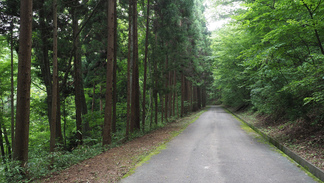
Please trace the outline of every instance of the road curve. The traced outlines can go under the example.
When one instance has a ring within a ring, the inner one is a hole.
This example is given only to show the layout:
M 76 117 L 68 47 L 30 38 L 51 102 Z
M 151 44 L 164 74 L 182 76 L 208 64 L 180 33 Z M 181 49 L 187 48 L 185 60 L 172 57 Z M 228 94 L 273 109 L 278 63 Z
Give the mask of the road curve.
M 192 124 L 178 136 L 168 143 L 167 148 L 151 158 L 148 162 L 136 169 L 134 174 L 120 181 L 122 183 L 218 183 L 313 183 L 315 181 L 293 163 L 279 153 L 271 146 L 261 142 L 254 136 L 241 129 L 241 122 L 237 121 L 232 115 L 227 113 L 220 106 L 211 106 L 208 111 L 202 114 L 197 121 Z

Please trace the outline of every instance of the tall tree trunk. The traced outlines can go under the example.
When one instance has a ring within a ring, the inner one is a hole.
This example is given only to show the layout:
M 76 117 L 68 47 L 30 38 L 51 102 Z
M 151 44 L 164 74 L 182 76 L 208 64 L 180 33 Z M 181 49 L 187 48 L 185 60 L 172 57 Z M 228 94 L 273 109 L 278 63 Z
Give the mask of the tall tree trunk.
M 168 89 L 169 77 L 169 72 L 167 72 L 168 68 L 168 56 L 166 53 L 165 64 L 165 87 L 166 91 Z M 168 110 L 169 112 L 168 107 L 168 92 L 167 94 L 166 92 L 164 97 L 165 101 L 163 102 L 165 102 L 164 109 L 165 109 L 164 111 L 165 121 L 168 122 Z
M 10 159 L 11 156 L 11 145 L 9 141 L 8 134 L 5 126 L 3 126 L 3 130 L 4 138 L 7 148 L 7 152 L 9 156 Z
M 131 114 L 132 106 L 131 108 L 132 100 L 132 70 L 133 56 L 132 51 L 133 53 L 133 23 L 132 14 L 133 16 L 132 0 L 129 0 L 129 14 L 128 12 L 129 17 L 128 38 L 128 51 L 127 70 L 127 111 L 126 130 L 126 138 L 128 138 L 131 131 L 131 122 L 132 124 L 131 118 Z
M 173 78 L 172 73 L 173 72 L 169 71 L 169 94 L 167 95 L 169 95 L 168 99 L 169 97 L 169 102 L 168 111 L 169 111 L 168 115 L 169 117 L 173 116 L 172 111 L 173 111 L 172 108 L 172 104 L 173 100 L 172 97 L 173 91 L 172 93 L 173 89 L 172 91 L 173 87 L 172 82 Z
M 107 64 L 106 95 L 105 114 L 103 130 L 103 145 L 107 145 L 111 143 L 111 136 L 112 114 L 112 101 L 113 95 L 112 97 L 113 89 L 113 69 L 115 49 L 114 39 L 115 35 L 115 15 L 116 17 L 115 10 L 115 6 L 116 0 L 109 0 L 108 3 L 108 38 L 107 59 Z
M 114 27 L 114 55 L 113 72 L 113 105 L 112 122 L 112 132 L 115 133 L 117 132 L 116 126 L 117 120 L 117 45 L 117 25 L 117 3 L 114 3 L 114 11 L 116 14 L 114 17 L 115 26 Z
M 143 111 L 142 116 L 142 130 L 144 133 L 145 129 L 145 111 L 146 93 L 146 88 L 147 72 L 147 68 L 148 50 L 148 45 L 149 27 L 149 22 L 150 0 L 148 0 L 147 5 L 146 29 L 145 47 L 144 67 L 144 74 L 143 91 L 143 98 L 142 107 Z
M 153 71 L 154 74 L 153 75 L 154 78 L 153 79 L 154 82 L 153 95 L 155 106 L 155 125 L 159 124 L 158 123 L 158 94 L 157 96 L 158 92 L 158 82 L 157 65 L 157 59 L 153 57 L 154 58 L 153 62 L 154 66 Z M 155 56 L 157 44 L 157 35 L 155 32 L 155 44 L 153 52 Z
M 197 87 L 197 98 L 198 100 L 197 101 L 198 109 L 201 109 L 202 108 L 201 103 L 201 87 Z
M 183 117 L 185 113 L 185 108 L 184 104 L 185 98 L 185 78 L 183 74 L 181 74 L 181 117 Z
M 20 161 L 22 167 L 25 167 L 28 160 L 28 152 L 29 130 L 30 104 L 30 96 L 31 74 L 31 59 L 32 37 L 32 0 L 25 0 L 21 1 L 20 8 L 20 22 L 19 47 L 18 75 L 17 94 L 17 100 L 16 121 L 15 138 L 13 158 L 16 160 Z
M 49 43 L 48 42 L 48 38 L 47 38 L 49 33 L 48 26 L 45 21 L 46 20 L 45 13 L 45 0 L 41 0 L 42 7 L 40 8 L 39 15 L 39 22 L 42 29 L 40 29 L 41 39 L 42 43 L 41 47 L 42 51 L 42 56 L 40 65 L 41 69 L 42 78 L 43 78 L 46 90 L 47 95 L 46 99 L 47 103 L 47 112 L 49 124 L 49 126 L 52 118 L 52 79 L 51 74 L 49 57 L 48 53 L 49 49 L 48 47 Z
M 81 95 L 81 99 L 80 99 L 82 104 L 82 120 L 84 121 L 83 129 L 82 133 L 83 131 L 84 136 L 89 136 L 90 127 L 89 122 L 89 120 L 83 117 L 84 116 L 88 113 L 87 105 L 85 96 L 84 92 L 84 88 L 82 76 L 82 70 L 81 55 L 79 55 L 80 60 L 79 64 L 80 72 L 79 71 L 80 75 L 79 77 L 80 79 L 80 85 L 81 91 L 80 89 Z
M 56 131 L 55 135 L 56 133 L 56 138 L 58 141 L 58 143 L 63 144 L 63 138 L 61 122 L 61 104 L 60 95 L 59 91 L 60 91 L 59 83 L 59 79 L 58 77 L 57 86 L 57 106 L 56 117 L 57 115 L 56 120 Z
M 4 165 L 6 164 L 6 156 L 5 152 L 4 143 L 2 135 L 3 134 L 2 131 L 2 117 L 0 117 L 0 147 L 2 160 Z
M 177 98 L 176 94 L 177 90 L 176 85 L 176 71 L 174 71 L 173 74 L 173 108 L 172 106 L 173 112 L 174 117 L 176 115 L 175 111 L 176 105 L 176 96 Z
M 95 100 L 95 91 L 96 85 L 94 82 L 93 87 L 92 99 L 92 103 L 91 112 L 94 112 Z
M 164 121 L 164 102 L 163 104 L 164 100 L 163 101 L 164 97 L 163 95 L 160 94 L 162 93 L 159 93 L 160 102 L 161 106 L 161 123 L 165 122 Z
M 14 109 L 14 81 L 13 77 L 14 75 L 14 71 L 13 64 L 14 66 L 13 55 L 13 27 L 14 29 L 13 18 L 11 21 L 11 36 L 10 40 L 11 50 L 11 144 L 12 142 L 11 147 L 13 147 L 14 143 L 14 132 L 15 128 Z M 11 154 L 10 155 L 11 157 Z
M 197 86 L 193 86 L 192 89 L 193 87 L 193 101 L 192 99 L 193 107 L 193 111 L 198 111 L 197 98 Z
M 100 104 L 100 112 L 103 111 L 103 107 L 102 96 L 102 86 L 100 82 L 100 96 L 99 94 L 100 98 L 99 102 Z
M 2 155 L 4 164 L 6 163 L 6 155 L 4 145 L 3 139 L 5 140 L 5 142 L 7 149 L 7 156 L 8 154 L 10 159 L 11 157 L 11 145 L 9 141 L 8 134 L 5 126 L 3 122 L 3 118 L 4 117 L 0 116 L 0 137 L 1 143 L 0 141 Z M 0 112 L 3 114 L 3 111 Z M 5 104 L 1 105 L 4 106 L 4 105 Z M 2 136 L 3 133 L 3 137 Z
M 140 130 L 140 111 L 139 92 L 139 80 L 138 61 L 138 45 L 137 26 L 137 0 L 133 0 L 133 17 L 132 15 L 133 21 L 133 70 L 132 75 L 133 73 L 132 84 L 131 111 L 131 131 L 138 130 Z
M 73 39 L 73 46 L 75 51 L 74 54 L 74 74 L 75 79 L 74 83 L 75 89 L 75 97 L 76 117 L 76 130 L 77 128 L 76 136 L 78 141 L 78 145 L 82 144 L 82 107 L 81 94 L 82 96 L 81 89 L 81 83 L 80 85 L 81 80 L 80 75 L 81 77 L 81 70 L 80 66 L 81 64 L 81 60 L 79 52 L 80 51 L 78 47 L 79 40 L 78 31 L 78 20 L 77 16 L 76 9 L 74 6 L 72 9 Z
M 56 131 L 56 127 L 57 119 L 56 121 L 57 114 L 57 110 L 58 90 L 58 74 L 57 51 L 57 1 L 55 0 L 53 0 L 53 77 L 52 82 L 53 80 L 52 91 L 52 110 L 51 115 L 52 113 L 50 124 L 50 152 L 54 152 L 55 146 Z

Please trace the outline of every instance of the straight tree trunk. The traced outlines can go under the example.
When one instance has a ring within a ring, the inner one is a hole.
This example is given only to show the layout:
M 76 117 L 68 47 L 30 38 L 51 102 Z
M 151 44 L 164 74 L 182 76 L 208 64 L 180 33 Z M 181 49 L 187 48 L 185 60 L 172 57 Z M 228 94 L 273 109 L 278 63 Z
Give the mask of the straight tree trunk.
M 116 126 L 117 120 L 117 45 L 117 25 L 117 3 L 114 3 L 114 11 L 116 14 L 114 17 L 115 26 L 114 27 L 114 55 L 113 72 L 113 105 L 112 122 L 112 132 L 115 133 L 117 132 Z
M 3 118 L 4 117 L 0 116 L 0 129 L 1 151 L 4 151 L 0 154 L 2 154 L 4 165 L 6 162 L 6 157 L 8 154 L 10 159 L 11 157 L 11 145 L 9 141 L 8 134 L 6 128 L 4 124 Z M 4 145 L 3 139 L 4 139 L 7 149 L 7 154 L 6 156 Z M 3 110 L 2 108 L 2 112 L 3 114 Z M 4 104 L 1 105 L 4 106 Z M 3 133 L 3 138 L 2 136 Z
M 19 48 L 18 74 L 17 95 L 16 125 L 15 134 L 13 159 L 20 161 L 20 166 L 25 167 L 28 160 L 28 152 L 29 130 L 30 104 L 30 96 L 31 74 L 31 59 L 32 37 L 32 0 L 25 0 L 21 1 L 20 8 L 20 21 Z
M 176 87 L 176 71 L 174 71 L 173 74 L 173 108 L 172 106 L 173 112 L 174 117 L 176 115 L 175 111 L 176 103 L 176 90 L 177 92 Z
M 39 15 L 39 22 L 42 29 L 40 29 L 41 39 L 42 43 L 41 47 L 42 51 L 42 56 L 40 65 L 41 69 L 42 78 L 43 78 L 46 89 L 47 97 L 46 96 L 47 106 L 47 112 L 49 124 L 50 125 L 52 113 L 52 80 L 50 68 L 50 64 L 48 52 L 49 48 L 48 47 L 49 43 L 48 42 L 48 33 L 49 35 L 48 27 L 45 21 L 46 17 L 45 16 L 45 0 L 41 0 L 42 7 L 40 8 Z
M 170 92 L 169 97 L 170 95 L 170 102 L 169 106 L 171 107 L 169 107 L 170 113 L 170 117 L 172 117 L 174 115 L 173 110 L 174 105 L 172 104 L 174 104 L 173 99 L 174 95 L 173 97 L 174 85 L 173 86 L 174 77 L 173 79 L 174 75 L 173 77 L 173 71 L 170 71 L 170 75 L 169 73 L 170 77 L 169 80 Z
M 61 122 L 61 104 L 60 95 L 59 91 L 60 91 L 59 83 L 59 79 L 58 77 L 57 86 L 57 103 L 56 120 L 56 129 L 55 127 L 56 131 L 56 138 L 58 141 L 58 143 L 63 144 L 63 138 Z
M 164 121 L 164 103 L 163 105 L 164 100 L 163 102 L 164 97 L 163 94 L 162 96 L 160 92 L 159 94 L 161 106 L 161 123 L 165 122 Z
M 113 74 L 115 46 L 114 41 L 115 33 L 115 15 L 116 17 L 115 10 L 115 6 L 116 0 L 108 0 L 108 38 L 107 59 L 107 65 L 106 94 L 105 115 L 104 119 L 103 134 L 103 145 L 107 145 L 111 143 L 111 134 L 112 116 L 112 112 L 113 84 Z
M 91 112 L 94 112 L 95 100 L 95 91 L 96 85 L 94 82 L 93 87 L 93 94 L 91 95 L 93 95 L 92 99 L 92 103 Z
M 193 96 L 192 94 L 193 100 L 192 99 L 193 106 L 193 111 L 197 111 L 198 110 L 197 99 L 197 86 L 193 86 L 192 89 L 193 87 Z
M 181 74 L 181 117 L 183 117 L 185 113 L 185 108 L 184 104 L 185 98 L 185 78 L 183 74 Z
M 82 117 L 81 115 L 84 124 L 82 132 L 83 132 L 84 136 L 89 136 L 90 127 L 89 122 L 89 120 L 88 120 L 82 116 L 85 116 L 88 112 L 87 105 L 84 92 L 84 88 L 82 76 L 82 70 L 81 55 L 79 55 L 80 62 L 78 63 L 80 64 L 79 66 L 80 72 L 79 70 L 80 76 L 79 75 L 80 81 L 80 85 L 81 91 L 80 89 L 81 94 L 80 97 L 81 95 L 80 101 L 81 99 L 82 109 L 82 113 L 81 111 Z
M 8 134 L 5 126 L 1 127 L 3 128 L 4 139 L 7 147 L 7 152 L 9 156 L 10 159 L 11 155 L 11 145 L 9 141 Z
M 100 82 L 100 101 L 99 99 L 100 107 L 100 112 L 103 111 L 103 107 L 102 96 L 101 98 L 102 94 L 102 87 Z
M 133 0 L 133 17 L 132 15 L 133 21 L 133 58 L 132 87 L 131 107 L 131 132 L 135 131 L 136 130 L 140 130 L 140 111 L 139 92 L 139 80 L 138 61 L 138 46 L 137 27 L 137 0 Z
M 201 106 L 201 87 L 197 87 L 197 101 L 198 109 L 199 109 L 203 108 Z
M 2 131 L 2 119 L 0 119 L 0 147 L 2 160 L 4 165 L 6 164 L 6 156 L 5 152 L 4 143 L 2 135 L 3 134 Z
M 144 133 L 145 129 L 145 111 L 146 93 L 146 88 L 147 72 L 147 68 L 148 50 L 148 45 L 149 27 L 149 22 L 150 0 L 148 0 L 147 5 L 146 29 L 145 47 L 144 67 L 144 74 L 143 91 L 143 98 L 142 107 L 143 111 L 142 116 L 142 130 Z
M 81 80 L 80 76 L 81 76 L 80 72 L 81 68 L 80 69 L 81 61 L 81 60 L 78 47 L 79 40 L 78 42 L 79 37 L 77 33 L 78 33 L 78 20 L 76 10 L 73 6 L 72 10 L 73 38 L 74 56 L 74 74 L 75 79 L 74 83 L 75 89 L 75 96 L 76 116 L 76 130 L 77 128 L 76 136 L 78 141 L 78 145 L 82 145 L 82 114 L 81 87 L 80 80 Z
M 14 27 L 13 20 L 12 18 L 11 25 L 11 36 L 10 40 L 11 50 L 11 144 L 12 142 L 11 147 L 13 147 L 14 143 L 14 132 L 15 128 L 14 109 L 14 78 L 13 80 L 14 73 L 13 64 L 14 66 L 13 55 L 13 29 Z
M 168 89 L 169 77 L 169 72 L 167 72 L 168 68 L 168 56 L 166 53 L 165 64 L 165 70 L 166 74 L 165 75 L 166 80 L 165 81 L 165 87 L 166 91 Z M 165 121 L 168 122 L 168 102 L 169 98 L 168 95 L 169 97 L 168 92 L 167 94 L 166 92 L 164 97 L 165 101 L 163 102 L 165 102 L 164 109 L 165 109 L 164 111 Z
M 53 0 L 53 77 L 52 82 L 53 80 L 52 91 L 52 110 L 51 115 L 52 113 L 50 124 L 50 152 L 54 152 L 55 148 L 56 128 L 57 119 L 56 121 L 57 114 L 57 110 L 58 90 L 58 74 L 57 51 L 57 1 L 55 0 Z
M 128 39 L 128 51 L 127 70 L 127 111 L 126 130 L 126 139 L 128 138 L 131 131 L 131 122 L 132 124 L 131 117 L 131 113 L 132 107 L 131 109 L 132 95 L 132 70 L 133 56 L 132 51 L 133 53 L 133 25 L 132 20 L 133 22 L 132 15 L 133 15 L 132 0 L 129 0 L 129 14 L 128 12 L 129 18 L 129 23 L 128 32 L 129 30 Z

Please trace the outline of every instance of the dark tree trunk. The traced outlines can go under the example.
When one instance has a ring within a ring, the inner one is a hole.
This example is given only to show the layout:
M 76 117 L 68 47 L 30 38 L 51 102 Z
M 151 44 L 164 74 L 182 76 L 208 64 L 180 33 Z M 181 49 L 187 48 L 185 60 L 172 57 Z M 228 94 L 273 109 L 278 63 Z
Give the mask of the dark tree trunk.
M 57 90 L 57 110 L 56 115 L 57 113 L 56 122 L 56 131 L 55 135 L 56 133 L 56 138 L 58 141 L 58 143 L 63 144 L 63 138 L 61 122 L 61 107 L 60 92 L 59 94 L 60 89 L 59 85 L 59 81 L 58 79 L 57 87 L 58 85 Z
M 76 10 L 74 6 L 72 9 L 73 38 L 74 56 L 74 78 L 75 96 L 76 116 L 76 130 L 77 128 L 76 136 L 78 141 L 78 145 L 82 144 L 82 103 L 81 99 L 82 95 L 81 90 L 81 77 L 80 79 L 81 73 L 81 67 L 80 69 L 81 64 L 81 60 L 79 52 L 78 43 L 79 43 L 78 28 L 78 20 Z
M 185 104 L 184 106 L 185 102 L 185 96 L 186 98 L 185 89 L 186 91 L 185 84 L 185 78 L 183 74 L 181 74 L 181 117 L 183 117 L 185 113 Z
M 202 108 L 201 101 L 201 87 L 197 87 L 197 103 L 198 109 L 201 109 Z
M 50 29 L 46 23 L 45 20 L 46 19 L 45 14 L 45 2 L 46 1 L 42 0 L 41 3 L 43 7 L 41 9 L 40 7 L 39 15 L 39 19 L 40 27 L 42 27 L 40 30 L 42 45 L 41 44 L 42 54 L 41 62 L 40 64 L 42 77 L 44 81 L 45 86 L 47 95 L 46 99 L 47 103 L 47 112 L 49 124 L 50 125 L 52 114 L 52 80 L 50 68 L 50 64 L 48 52 L 49 51 L 48 44 L 49 46 L 48 38 L 47 38 L 49 33 L 50 34 L 48 29 Z
M 20 24 L 19 47 L 19 52 L 18 73 L 17 96 L 16 124 L 15 135 L 13 159 L 20 161 L 22 167 L 26 167 L 25 166 L 28 160 L 28 152 L 29 130 L 30 104 L 30 96 L 31 74 L 31 59 L 32 37 L 32 0 L 25 0 L 21 1 L 20 8 Z
M 6 156 L 5 152 L 4 143 L 2 135 L 3 134 L 2 131 L 2 119 L 0 119 L 0 147 L 2 160 L 4 165 L 6 164 Z
M 177 95 L 176 97 L 177 90 L 176 85 L 176 71 L 174 71 L 173 74 L 173 108 L 172 106 L 173 112 L 173 116 L 177 115 L 176 114 L 175 112 L 176 104 L 176 99 Z
M 163 102 L 164 96 L 160 93 L 159 93 L 161 108 L 161 123 L 165 122 L 164 121 L 164 102 L 163 104 L 164 100 Z
M 100 96 L 99 94 L 100 98 L 99 102 L 100 104 L 100 112 L 104 111 L 103 110 L 103 106 L 102 97 L 101 98 L 102 94 L 102 87 L 100 82 Z
M 113 105 L 112 122 L 112 132 L 115 133 L 117 132 L 116 126 L 117 120 L 117 45 L 118 47 L 117 42 L 117 13 L 114 17 L 115 26 L 114 27 L 114 55 L 113 72 Z M 114 11 L 116 14 L 117 10 L 117 3 L 114 3 Z
M 168 89 L 169 77 L 169 72 L 167 72 L 168 68 L 168 57 L 166 54 L 165 63 L 165 80 L 166 78 L 165 83 L 165 87 L 166 91 Z M 165 121 L 168 122 L 168 101 L 169 97 L 168 93 L 165 93 L 164 100 L 165 98 L 164 108 L 165 110 L 164 111 Z
M 173 72 L 169 71 L 169 94 L 168 92 L 169 97 L 168 97 L 169 99 L 168 112 L 169 110 L 168 114 L 169 118 L 173 115 L 172 112 L 173 111 L 172 108 L 172 101 L 173 103 L 172 94 L 173 92 L 172 91 L 173 87 L 172 82 L 173 78 L 172 77 L 172 73 Z
M 54 152 L 55 146 L 56 131 L 57 117 L 57 113 L 58 93 L 58 72 L 57 53 L 57 1 L 55 0 L 53 0 L 53 77 L 52 82 L 53 80 L 52 91 L 52 110 L 51 115 L 52 113 L 50 124 L 50 152 Z
M 147 68 L 148 50 L 148 45 L 149 27 L 149 22 L 150 0 L 148 0 L 147 5 L 146 29 L 145 47 L 144 67 L 144 74 L 143 91 L 143 98 L 142 107 L 143 111 L 142 116 L 142 130 L 144 133 L 145 129 L 145 111 L 146 93 L 146 88 L 147 72 Z
M 129 25 L 128 29 L 129 33 L 128 42 L 128 51 L 127 70 L 127 111 L 126 130 L 126 138 L 128 138 L 131 131 L 131 122 L 132 124 L 131 118 L 131 114 L 132 106 L 131 108 L 132 98 L 132 70 L 133 56 L 132 51 L 133 53 L 133 22 L 132 15 L 133 10 L 132 5 L 132 0 L 129 0 L 129 14 L 128 12 L 129 18 Z
M 12 142 L 11 147 L 13 147 L 14 143 L 14 132 L 15 128 L 14 109 L 14 81 L 13 77 L 14 75 L 14 71 L 13 64 L 14 66 L 13 55 L 13 29 L 14 27 L 13 20 L 12 18 L 11 25 L 11 36 L 10 40 L 11 50 L 11 144 Z M 10 155 L 11 157 L 11 154 Z
M 132 5 L 133 11 L 133 17 L 132 15 L 133 21 L 133 63 L 132 82 L 132 88 L 131 107 L 131 132 L 135 131 L 136 130 L 140 130 L 140 115 L 139 88 L 139 80 L 138 61 L 138 46 L 137 27 L 137 0 L 133 0 L 133 7 Z
M 107 145 L 111 143 L 111 136 L 112 114 L 112 102 L 113 94 L 112 96 L 113 90 L 113 70 L 115 47 L 114 39 L 115 35 L 115 15 L 116 17 L 115 10 L 115 6 L 116 0 L 109 0 L 108 3 L 108 38 L 107 59 L 107 64 L 106 95 L 105 114 L 103 130 L 103 145 Z
M 92 99 L 92 103 L 91 112 L 94 112 L 95 100 L 95 91 L 96 85 L 94 82 L 93 87 Z

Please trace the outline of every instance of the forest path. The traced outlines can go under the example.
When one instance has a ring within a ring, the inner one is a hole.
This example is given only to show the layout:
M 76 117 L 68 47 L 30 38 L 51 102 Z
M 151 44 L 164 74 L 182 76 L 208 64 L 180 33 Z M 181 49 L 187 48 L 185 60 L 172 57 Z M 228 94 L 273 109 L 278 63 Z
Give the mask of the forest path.
M 196 183 L 224 183 L 261 183 L 282 183 L 310 183 L 315 181 L 293 163 L 281 154 L 273 147 L 263 142 L 260 136 L 250 130 L 225 111 L 220 106 L 212 106 L 208 111 L 201 115 L 197 121 L 192 124 L 178 136 L 167 144 L 167 148 L 160 153 L 154 156 L 146 163 L 136 169 L 134 174 L 120 181 L 123 183 L 148 183 L 152 182 L 156 183 L 161 182 L 187 183 L 191 182 Z

